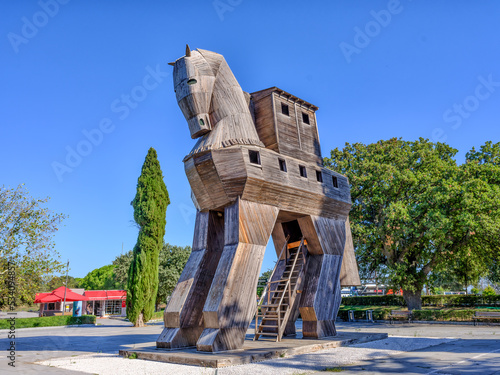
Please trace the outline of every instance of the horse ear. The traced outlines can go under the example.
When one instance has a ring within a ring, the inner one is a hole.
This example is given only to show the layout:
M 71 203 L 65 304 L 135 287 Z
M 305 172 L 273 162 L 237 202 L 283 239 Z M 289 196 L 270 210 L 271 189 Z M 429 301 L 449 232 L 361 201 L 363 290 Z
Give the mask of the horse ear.
M 168 65 L 173 66 L 175 66 L 175 62 L 169 62 Z
M 186 44 L 186 57 L 190 57 L 191 56 L 191 52 L 190 48 L 188 44 Z

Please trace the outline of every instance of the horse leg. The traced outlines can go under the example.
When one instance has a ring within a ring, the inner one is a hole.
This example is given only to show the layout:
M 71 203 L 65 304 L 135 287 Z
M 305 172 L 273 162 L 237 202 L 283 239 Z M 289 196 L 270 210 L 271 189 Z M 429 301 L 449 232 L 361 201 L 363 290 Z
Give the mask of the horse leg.
M 215 352 L 242 348 L 247 329 L 256 311 L 256 289 L 260 270 L 266 246 L 277 218 L 278 208 L 272 206 L 245 201 L 238 198 L 234 204 L 225 208 L 225 231 L 224 248 L 203 309 L 205 327 L 197 343 L 197 350 L 202 351 Z
M 195 346 L 197 341 L 203 330 L 203 307 L 222 252 L 224 240 L 224 221 L 221 212 L 211 211 L 207 212 L 197 212 L 192 252 L 178 282 L 164 313 L 165 328 L 155 343 L 158 348 L 178 348 L 188 346 Z
M 346 245 L 346 237 L 345 220 L 341 220 L 312 216 L 297 219 L 302 231 L 308 242 L 307 246 L 309 254 L 307 258 L 307 267 L 304 287 L 299 308 L 303 323 L 303 337 L 319 338 L 336 335 L 335 322 L 341 301 L 340 273 L 344 249 Z

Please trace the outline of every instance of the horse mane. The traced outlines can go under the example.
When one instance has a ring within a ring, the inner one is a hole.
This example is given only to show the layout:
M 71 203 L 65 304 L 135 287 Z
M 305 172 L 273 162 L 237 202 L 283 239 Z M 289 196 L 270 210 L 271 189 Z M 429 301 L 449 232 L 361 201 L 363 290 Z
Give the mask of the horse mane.
M 199 138 L 192 150 L 184 159 L 184 161 L 196 154 L 207 151 L 238 145 L 252 145 L 264 147 L 258 136 L 253 118 L 250 112 L 247 99 L 223 56 L 217 53 L 201 49 L 197 49 L 191 52 L 190 61 L 201 75 L 215 75 L 215 81 L 210 104 L 210 118 L 212 126 L 211 131 Z

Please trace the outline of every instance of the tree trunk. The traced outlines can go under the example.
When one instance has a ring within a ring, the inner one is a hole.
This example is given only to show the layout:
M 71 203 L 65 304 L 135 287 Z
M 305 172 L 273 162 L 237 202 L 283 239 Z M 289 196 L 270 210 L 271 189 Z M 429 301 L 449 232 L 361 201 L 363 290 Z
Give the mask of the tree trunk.
M 134 322 L 134 327 L 144 327 L 143 313 L 141 312 L 138 317 L 135 323 Z
M 403 297 L 406 303 L 409 310 L 421 310 L 422 306 L 421 290 L 417 288 L 417 292 L 415 292 L 407 290 L 403 290 Z

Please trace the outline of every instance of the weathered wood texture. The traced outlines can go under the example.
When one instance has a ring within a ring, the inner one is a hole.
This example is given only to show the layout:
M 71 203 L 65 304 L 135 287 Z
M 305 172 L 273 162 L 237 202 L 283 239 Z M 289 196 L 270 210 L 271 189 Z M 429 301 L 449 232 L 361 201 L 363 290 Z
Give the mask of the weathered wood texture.
M 338 220 L 312 216 L 298 219 L 301 231 L 308 240 L 309 256 L 307 262 L 307 272 L 299 309 L 303 320 L 303 332 L 304 336 L 316 338 L 335 335 L 335 321 L 341 301 L 340 270 L 346 241 L 345 220 Z
M 355 255 L 352 237 L 349 220 L 348 218 L 345 223 L 345 227 L 346 237 L 342 265 L 340 273 L 340 280 L 341 286 L 360 286 L 361 284 L 358 268 L 356 260 Z
M 248 202 L 238 199 L 236 203 L 225 208 L 225 220 L 224 249 L 207 298 L 203 309 L 204 323 L 205 328 L 198 341 L 197 346 L 198 350 L 207 351 L 216 351 L 237 349 L 243 344 L 245 333 L 255 312 L 256 302 L 255 296 L 258 279 L 258 275 L 262 262 L 266 245 L 274 227 L 278 212 L 276 207 Z
M 325 254 L 323 255 L 309 255 L 307 262 L 307 271 L 305 279 L 305 284 L 300 303 L 299 308 L 303 323 L 303 333 L 304 337 L 309 337 L 320 338 L 335 335 L 336 331 L 334 322 L 336 318 L 341 301 L 340 286 L 338 277 L 342 260 L 342 256 Z
M 222 55 L 210 51 L 200 50 L 191 51 L 191 56 L 176 60 L 174 67 L 174 86 L 178 103 L 188 123 L 192 138 L 200 138 L 185 160 L 195 154 L 209 150 L 222 148 L 236 144 L 243 144 L 263 146 L 258 136 L 244 93 Z
M 345 220 L 337 220 L 324 217 L 312 216 L 307 216 L 298 219 L 301 231 L 307 239 L 309 253 L 315 255 L 330 254 L 343 256 L 346 239 L 345 224 Z
M 275 87 L 257 92 L 251 94 L 257 131 L 260 138 L 266 147 L 282 154 L 301 159 L 303 161 L 314 163 L 319 166 L 323 165 L 316 122 L 315 113 L 316 107 L 298 98 Z M 282 105 L 288 106 L 288 113 L 283 113 L 282 109 Z M 309 123 L 304 122 L 303 114 L 305 115 Z
M 288 324 L 284 332 L 292 334 L 298 309 L 304 317 L 305 336 L 320 337 L 335 334 L 334 320 L 340 303 L 340 277 L 343 255 L 342 283 L 353 286 L 359 281 L 348 219 L 351 203 L 349 182 L 346 177 L 323 167 L 316 116 L 317 107 L 276 87 L 248 94 L 242 90 L 222 55 L 201 49 L 191 51 L 188 47 L 185 56 L 175 61 L 173 76 L 177 101 L 186 119 L 191 137 L 199 139 L 184 160 L 185 171 L 191 186 L 193 202 L 198 210 L 192 254 L 165 311 L 165 328 L 156 346 L 170 348 L 196 344 L 200 351 L 216 351 L 238 349 L 242 345 L 246 329 L 255 311 L 255 291 L 266 244 L 271 234 L 277 251 L 281 250 L 287 235 L 305 237 L 310 252 L 300 272 L 304 275 L 303 293 L 297 293 L 295 308 L 287 310 Z
M 299 165 L 307 164 L 295 158 L 281 156 L 270 150 L 241 146 L 231 147 L 200 154 L 186 160 L 185 169 L 197 203 L 201 210 L 216 210 L 234 203 L 239 196 L 244 200 L 273 205 L 285 211 L 296 212 L 305 215 L 311 215 L 341 218 L 346 218 L 351 206 L 349 184 L 346 177 L 324 168 L 305 166 L 307 177 L 300 176 Z M 261 165 L 250 163 L 249 151 L 259 151 Z M 287 167 L 287 173 L 280 170 L 279 159 L 285 160 Z M 317 181 L 316 171 L 321 171 L 323 182 Z M 337 187 L 333 186 L 333 177 L 336 177 Z
M 195 345 L 203 329 L 203 304 L 207 297 L 209 289 L 220 259 L 224 242 L 224 218 L 219 212 L 208 212 L 204 213 L 198 212 L 196 219 L 195 230 L 198 235 L 194 237 L 192 252 L 178 282 L 164 313 L 165 328 L 157 341 L 157 347 L 172 348 Z

